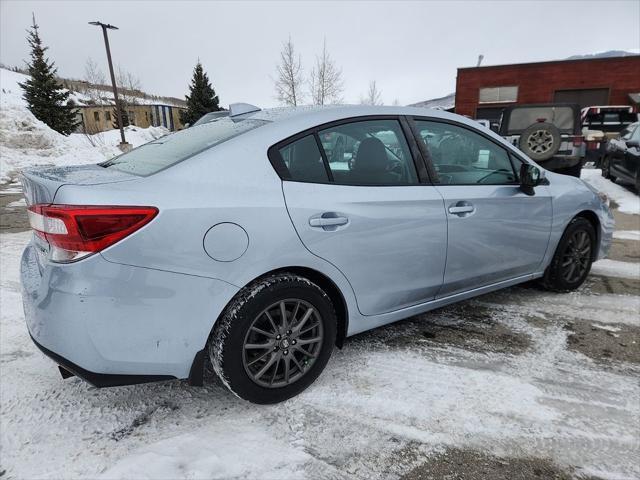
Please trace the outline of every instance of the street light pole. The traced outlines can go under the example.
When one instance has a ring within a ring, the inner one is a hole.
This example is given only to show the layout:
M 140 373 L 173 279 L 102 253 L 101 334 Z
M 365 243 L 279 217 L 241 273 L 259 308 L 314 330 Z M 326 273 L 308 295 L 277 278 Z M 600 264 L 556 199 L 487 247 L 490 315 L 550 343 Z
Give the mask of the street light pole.
M 117 30 L 119 28 L 112 25 L 103 23 L 98 21 L 89 22 L 89 24 L 102 27 L 108 62 L 114 97 L 116 108 L 116 112 L 119 128 L 120 129 L 121 143 L 123 149 L 126 148 L 127 144 L 124 133 L 122 117 L 122 108 L 119 100 L 117 86 L 112 61 L 109 42 L 108 38 L 107 29 Z

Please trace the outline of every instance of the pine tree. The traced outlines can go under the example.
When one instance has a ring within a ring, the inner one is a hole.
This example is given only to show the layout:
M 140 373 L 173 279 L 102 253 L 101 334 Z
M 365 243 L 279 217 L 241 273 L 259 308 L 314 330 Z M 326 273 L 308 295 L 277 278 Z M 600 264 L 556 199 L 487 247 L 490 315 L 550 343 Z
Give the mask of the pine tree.
M 219 103 L 219 99 L 212 86 L 206 73 L 203 70 L 202 65 L 199 60 L 194 69 L 193 77 L 189 88 L 190 94 L 186 96 L 187 110 L 181 114 L 181 119 L 184 124 L 188 123 L 193 124 L 205 114 L 211 112 L 220 110 Z
M 20 85 L 24 91 L 23 97 L 34 116 L 61 134 L 68 135 L 73 132 L 79 123 L 76 119 L 76 114 L 73 107 L 69 105 L 69 91 L 65 90 L 56 78 L 57 70 L 44 54 L 48 47 L 44 47 L 40 38 L 34 15 L 31 29 L 28 32 L 27 40 L 31 48 L 31 62 L 27 64 L 29 79 Z

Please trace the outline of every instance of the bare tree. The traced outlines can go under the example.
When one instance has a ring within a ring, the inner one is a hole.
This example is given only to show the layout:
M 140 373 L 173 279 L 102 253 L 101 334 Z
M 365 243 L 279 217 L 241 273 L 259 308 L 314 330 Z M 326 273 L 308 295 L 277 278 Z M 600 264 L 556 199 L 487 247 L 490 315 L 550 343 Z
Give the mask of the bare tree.
M 337 67 L 326 50 L 326 38 L 323 43 L 322 55 L 316 57 L 315 65 L 310 74 L 309 85 L 312 101 L 314 105 L 322 105 L 340 103 L 342 100 L 343 85 L 342 74 L 342 70 Z
M 369 88 L 365 98 L 361 96 L 360 103 L 366 105 L 383 105 L 381 98 L 381 91 L 377 89 L 376 81 L 374 80 L 369 83 Z
M 142 86 L 139 78 L 130 72 L 125 70 L 119 65 L 116 74 L 116 82 L 118 86 L 119 97 L 124 107 L 125 106 L 138 104 L 139 98 L 143 95 L 141 90 Z
M 104 104 L 102 99 L 103 91 L 100 87 L 106 84 L 106 77 L 104 73 L 97 64 L 91 57 L 88 57 L 85 64 L 84 78 L 83 79 L 86 83 L 85 89 L 83 93 L 89 97 L 95 104 L 100 105 Z
M 281 58 L 277 68 L 277 78 L 275 81 L 275 87 L 278 100 L 285 105 L 296 106 L 303 102 L 303 95 L 301 87 L 303 82 L 302 67 L 300 55 L 296 56 L 291 37 L 289 37 L 287 42 L 284 42 L 282 50 L 280 54 Z

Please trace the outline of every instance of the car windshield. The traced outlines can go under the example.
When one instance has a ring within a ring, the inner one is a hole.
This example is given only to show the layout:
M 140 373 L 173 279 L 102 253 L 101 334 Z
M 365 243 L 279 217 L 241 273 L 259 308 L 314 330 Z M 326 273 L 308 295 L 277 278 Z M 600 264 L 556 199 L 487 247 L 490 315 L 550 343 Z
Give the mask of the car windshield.
M 230 118 L 223 118 L 219 120 L 192 127 L 160 138 L 119 156 L 100 164 L 103 168 L 111 168 L 128 173 L 141 176 L 151 175 L 221 143 L 261 126 L 270 122 L 263 120 L 248 119 L 240 120 L 234 120 Z

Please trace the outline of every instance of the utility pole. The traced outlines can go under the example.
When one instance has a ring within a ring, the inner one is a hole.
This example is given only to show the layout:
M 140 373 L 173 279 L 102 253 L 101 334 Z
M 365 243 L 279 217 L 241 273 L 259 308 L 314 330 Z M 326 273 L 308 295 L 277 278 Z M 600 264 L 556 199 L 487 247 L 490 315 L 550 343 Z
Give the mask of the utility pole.
M 107 29 L 117 30 L 119 27 L 97 21 L 93 22 L 87 22 L 91 25 L 99 26 L 102 28 L 110 73 L 112 84 L 116 108 L 116 112 L 121 138 L 120 149 L 127 152 L 131 146 L 126 142 L 123 126 L 122 115 L 122 107 L 119 100 L 118 93 L 111 55 L 109 42 L 108 38 Z

